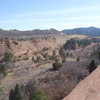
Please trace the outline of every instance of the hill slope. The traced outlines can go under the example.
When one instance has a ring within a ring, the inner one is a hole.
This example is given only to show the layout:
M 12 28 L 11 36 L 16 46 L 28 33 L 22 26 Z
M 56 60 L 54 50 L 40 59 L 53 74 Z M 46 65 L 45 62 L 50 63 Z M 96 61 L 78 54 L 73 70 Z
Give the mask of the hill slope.
M 82 28 L 68 29 L 62 30 L 63 33 L 70 34 L 78 34 L 92 36 L 100 36 L 100 28 L 92 27 L 88 27 L 86 28 Z
M 61 32 L 54 29 L 44 30 L 37 29 L 33 30 L 22 31 L 16 30 L 8 30 L 10 31 L 0 29 L 0 36 L 7 37 L 13 37 L 26 36 L 39 35 L 47 35 L 56 34 L 60 34 Z

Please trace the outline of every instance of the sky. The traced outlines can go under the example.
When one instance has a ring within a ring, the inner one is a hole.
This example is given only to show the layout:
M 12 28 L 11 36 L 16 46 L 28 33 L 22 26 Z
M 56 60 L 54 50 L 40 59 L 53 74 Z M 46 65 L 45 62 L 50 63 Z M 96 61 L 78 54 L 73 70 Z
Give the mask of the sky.
M 100 0 L 0 0 L 0 27 L 1 29 L 10 30 L 14 29 L 21 30 L 25 30 L 42 29 L 48 29 L 53 28 L 58 30 L 69 29 L 80 27 L 88 27 L 92 26 L 99 27 L 100 29 Z

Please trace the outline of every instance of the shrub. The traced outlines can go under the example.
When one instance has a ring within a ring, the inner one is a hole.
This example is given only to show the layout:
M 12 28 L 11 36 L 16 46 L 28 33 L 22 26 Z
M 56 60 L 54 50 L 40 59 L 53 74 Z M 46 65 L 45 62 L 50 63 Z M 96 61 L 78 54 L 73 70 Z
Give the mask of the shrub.
M 13 40 L 12 42 L 14 45 L 18 45 L 18 42 L 17 42 Z
M 80 57 L 76 57 L 78 58 L 75 60 L 80 61 Z
M 18 85 L 18 83 L 15 87 L 15 89 L 11 90 L 9 94 L 9 100 L 48 100 L 48 97 L 44 94 L 45 93 L 38 89 L 37 88 L 34 83 L 31 84 L 28 85 L 30 86 Z
M 51 65 L 53 66 L 53 70 L 57 70 L 61 68 L 62 64 L 60 62 L 56 61 Z
M 56 56 L 52 56 L 54 55 L 48 57 L 50 58 L 48 59 L 52 60 L 56 60 Z
M 42 91 L 38 90 L 36 86 L 35 87 L 34 83 L 32 83 L 31 88 L 29 93 L 30 95 L 29 100 L 48 100 L 48 98 Z
M 35 57 L 37 58 L 32 57 L 32 61 L 35 63 L 37 63 L 41 61 L 43 59 L 39 56 Z
M 54 49 L 52 55 L 55 56 L 56 56 L 56 51 Z
M 32 59 L 33 63 L 35 60 L 35 58 L 33 56 Z
M 7 62 L 11 61 L 12 55 L 11 53 L 7 52 L 5 52 L 4 55 L 3 61 L 6 62 Z
M 44 47 L 42 50 L 42 51 L 46 51 L 50 49 L 48 47 Z
M 65 50 L 61 47 L 59 51 L 59 53 L 62 58 L 66 58 L 66 55 Z
M 42 56 L 46 59 L 50 58 L 49 57 L 49 55 L 47 53 Z
M 65 57 L 64 59 L 63 57 L 62 63 L 65 63 L 66 61 Z
M 4 65 L 0 65 L 0 73 L 2 73 L 5 77 L 7 74 L 7 66 L 3 64 Z
M 42 60 L 40 56 L 37 56 L 36 61 L 36 62 L 40 62 Z

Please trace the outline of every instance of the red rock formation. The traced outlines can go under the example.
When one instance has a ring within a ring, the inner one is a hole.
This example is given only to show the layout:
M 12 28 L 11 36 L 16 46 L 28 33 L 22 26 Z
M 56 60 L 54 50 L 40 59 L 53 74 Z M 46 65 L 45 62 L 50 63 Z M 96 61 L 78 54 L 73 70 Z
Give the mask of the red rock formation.
M 100 67 L 99 67 L 85 79 L 78 84 L 75 88 L 68 96 L 63 99 L 64 100 L 100 100 Z

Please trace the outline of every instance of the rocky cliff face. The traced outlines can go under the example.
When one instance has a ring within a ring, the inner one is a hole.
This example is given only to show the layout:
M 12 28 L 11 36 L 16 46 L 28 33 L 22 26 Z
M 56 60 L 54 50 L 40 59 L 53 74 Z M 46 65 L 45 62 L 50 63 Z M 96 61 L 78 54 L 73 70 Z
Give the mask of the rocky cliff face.
M 76 87 L 68 96 L 63 99 L 64 100 L 100 100 L 100 65 L 98 68 L 85 79 L 79 83 Z

